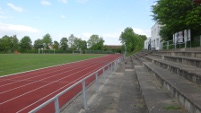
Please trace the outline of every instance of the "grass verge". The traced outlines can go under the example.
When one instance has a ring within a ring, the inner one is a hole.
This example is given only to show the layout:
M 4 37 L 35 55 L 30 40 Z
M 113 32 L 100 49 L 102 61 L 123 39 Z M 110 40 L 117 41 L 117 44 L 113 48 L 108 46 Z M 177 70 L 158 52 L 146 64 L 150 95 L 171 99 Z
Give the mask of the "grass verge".
M 22 72 L 46 67 L 56 65 L 68 63 L 82 60 L 92 58 L 103 56 L 104 55 L 100 55 L 94 54 L 96 55 L 86 54 L 0 54 L 0 76 L 6 75 L 14 73 Z

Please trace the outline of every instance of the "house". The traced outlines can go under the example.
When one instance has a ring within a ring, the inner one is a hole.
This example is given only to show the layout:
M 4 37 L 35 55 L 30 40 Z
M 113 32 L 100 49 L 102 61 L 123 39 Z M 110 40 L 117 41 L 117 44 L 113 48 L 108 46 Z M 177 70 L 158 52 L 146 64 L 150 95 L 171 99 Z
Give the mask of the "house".
M 162 48 L 161 42 L 161 38 L 159 34 L 161 27 L 163 26 L 158 23 L 155 23 L 153 27 L 151 29 L 151 37 L 146 39 L 144 42 L 144 49 L 145 49 L 149 50 L 147 49 L 156 50 L 161 50 Z

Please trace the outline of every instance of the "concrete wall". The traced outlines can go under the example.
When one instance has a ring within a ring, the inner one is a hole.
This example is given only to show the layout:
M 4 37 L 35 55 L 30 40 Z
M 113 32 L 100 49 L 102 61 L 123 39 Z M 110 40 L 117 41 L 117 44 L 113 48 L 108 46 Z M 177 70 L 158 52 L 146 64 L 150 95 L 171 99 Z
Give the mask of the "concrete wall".
M 160 50 L 162 48 L 161 44 L 160 40 L 161 42 L 161 38 L 159 34 L 160 30 L 162 26 L 163 25 L 161 25 L 157 23 L 155 23 L 153 27 L 151 29 L 151 37 L 146 40 L 145 39 L 144 45 L 144 49 L 147 49 L 148 47 L 149 41 L 151 38 L 151 48 L 156 50 Z

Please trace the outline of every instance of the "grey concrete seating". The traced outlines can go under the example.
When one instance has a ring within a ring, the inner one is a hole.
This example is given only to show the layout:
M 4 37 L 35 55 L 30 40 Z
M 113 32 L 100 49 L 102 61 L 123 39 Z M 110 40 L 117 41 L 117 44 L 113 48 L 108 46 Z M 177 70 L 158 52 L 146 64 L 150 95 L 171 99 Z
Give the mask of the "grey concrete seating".
M 201 58 L 191 57 L 177 56 L 166 55 L 158 54 L 153 54 L 149 55 L 151 56 L 164 59 L 170 61 L 177 62 L 189 65 L 201 68 Z
M 178 100 L 181 105 L 190 113 L 201 113 L 201 78 L 200 59 L 199 55 L 201 52 L 199 51 L 168 51 L 160 51 L 156 52 L 151 53 L 153 54 L 148 54 L 144 56 L 138 57 L 140 56 L 136 55 L 134 64 L 143 64 L 149 71 L 157 80 L 161 84 L 163 88 L 166 88 L 173 97 Z M 145 72 L 145 71 L 139 76 L 147 76 L 142 78 L 144 79 L 147 83 L 150 79 Z M 140 68 L 142 67 L 136 67 L 136 70 Z M 139 81 L 140 83 L 140 78 Z
M 153 53 L 155 54 L 166 55 L 177 56 L 181 56 L 190 57 L 194 57 L 201 58 L 201 51 L 160 51 Z
M 161 86 L 155 79 L 144 67 L 144 66 L 137 64 L 139 63 L 134 63 L 135 67 L 134 65 L 135 70 L 138 80 L 142 93 L 144 100 L 146 104 L 147 108 L 149 112 L 150 113 L 186 113 L 186 110 L 185 112 L 176 100 L 168 94 L 168 91 L 167 91 L 163 88 Z M 133 61 L 136 62 L 136 61 L 137 60 Z M 135 65 L 136 64 L 138 65 Z
M 189 113 L 201 113 L 201 89 L 200 85 L 198 85 L 189 81 L 182 77 L 165 69 L 163 69 L 151 62 L 143 62 L 144 66 L 154 75 L 164 88 L 166 88 L 172 95 L 173 96 L 178 100 L 181 105 L 185 107 L 185 109 L 187 109 Z
M 189 65 L 201 68 L 201 58 L 190 57 L 176 56 L 163 56 L 164 59 L 169 61 L 178 62 L 180 63 Z
M 201 70 L 200 68 L 185 64 L 174 62 L 166 61 L 168 60 L 158 59 L 157 58 L 150 56 L 146 56 L 146 57 L 148 60 L 153 62 L 160 67 L 164 69 L 170 70 L 169 71 L 177 74 L 189 80 L 190 81 L 195 82 L 193 83 L 201 84 Z

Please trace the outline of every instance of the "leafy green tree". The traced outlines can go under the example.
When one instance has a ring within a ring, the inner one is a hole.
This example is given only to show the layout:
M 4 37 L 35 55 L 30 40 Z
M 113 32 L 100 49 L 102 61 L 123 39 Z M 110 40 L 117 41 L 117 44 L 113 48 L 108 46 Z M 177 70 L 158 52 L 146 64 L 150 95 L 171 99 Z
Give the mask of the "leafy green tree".
M 104 46 L 104 42 L 103 38 L 98 36 L 99 35 L 92 35 L 88 41 L 87 41 L 89 48 L 89 49 L 94 50 L 103 50 Z
M 152 8 L 153 15 L 152 15 L 154 20 L 158 22 L 162 25 L 164 25 L 161 30 L 160 33 L 161 37 L 162 35 L 163 40 L 167 40 L 172 39 L 172 34 L 174 34 L 176 32 L 186 29 L 190 29 L 193 31 L 194 35 L 200 34 L 201 33 L 200 29 L 201 29 L 200 23 L 201 25 L 201 17 L 200 13 L 201 9 L 201 5 L 197 5 L 192 2 L 192 0 L 158 0 L 156 5 L 153 5 Z
M 5 35 L 5 37 L 4 35 L 0 41 L 0 51 L 9 52 L 13 52 L 19 49 L 19 40 L 18 40 L 16 35 L 10 36 Z
M 38 50 L 39 48 L 43 48 L 44 47 L 43 44 L 43 40 L 39 39 L 38 39 L 34 41 L 34 49 Z
M 16 35 L 14 35 L 10 37 L 11 39 L 11 43 L 10 47 L 11 51 L 14 51 L 19 50 L 19 41 Z
M 76 38 L 72 33 L 68 38 L 68 43 L 69 47 L 73 50 L 77 49 L 76 48 L 74 43 Z
M 44 35 L 42 40 L 46 49 L 49 49 L 49 45 L 53 44 L 52 43 L 52 39 L 49 33 L 45 34 L 47 35 Z
M 78 46 L 74 43 L 79 39 L 77 37 L 72 34 L 68 37 L 68 44 L 71 50 L 76 50 L 78 48 L 75 46 Z
M 81 40 L 80 43 L 80 47 L 82 51 L 86 50 L 87 48 L 87 42 L 85 40 Z
M 0 37 L 0 52 L 3 52 L 4 50 L 2 40 Z
M 10 48 L 11 44 L 11 38 L 9 36 L 5 35 L 6 36 L 3 36 L 0 43 L 2 51 L 5 52 L 11 51 L 11 46 Z
M 128 53 L 135 52 L 139 51 L 139 50 L 143 49 L 144 44 L 144 40 L 146 40 L 146 36 L 144 35 L 139 35 L 134 32 L 132 28 L 128 27 L 121 33 L 121 34 L 119 38 L 119 39 L 124 46 L 124 50 L 128 52 Z
M 68 46 L 68 39 L 65 37 L 63 37 L 60 41 L 60 47 L 61 45 L 60 49 L 63 50 L 67 50 Z
M 29 36 L 24 36 L 20 41 L 20 50 L 21 52 L 25 52 L 32 49 L 32 42 Z
M 82 50 L 82 51 L 86 49 L 87 49 L 87 45 L 86 41 L 81 39 L 82 38 L 75 38 L 74 43 L 74 47 L 75 45 L 76 50 Z
M 137 40 L 135 36 L 135 34 L 132 28 L 127 27 L 124 31 L 125 32 L 122 32 L 119 39 L 121 42 L 121 43 L 125 45 L 126 51 L 131 52 L 135 49 L 135 44 L 137 44 Z
M 55 50 L 58 50 L 59 48 L 59 42 L 58 41 L 54 41 L 53 46 Z

